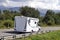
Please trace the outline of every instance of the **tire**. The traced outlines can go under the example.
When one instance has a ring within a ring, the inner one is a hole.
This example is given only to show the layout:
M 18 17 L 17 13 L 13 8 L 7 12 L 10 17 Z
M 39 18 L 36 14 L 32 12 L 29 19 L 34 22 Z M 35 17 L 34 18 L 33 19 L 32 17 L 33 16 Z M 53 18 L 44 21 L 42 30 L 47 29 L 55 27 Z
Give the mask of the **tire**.
M 39 32 L 41 30 L 39 27 Z
M 38 33 L 41 29 L 39 27 Z

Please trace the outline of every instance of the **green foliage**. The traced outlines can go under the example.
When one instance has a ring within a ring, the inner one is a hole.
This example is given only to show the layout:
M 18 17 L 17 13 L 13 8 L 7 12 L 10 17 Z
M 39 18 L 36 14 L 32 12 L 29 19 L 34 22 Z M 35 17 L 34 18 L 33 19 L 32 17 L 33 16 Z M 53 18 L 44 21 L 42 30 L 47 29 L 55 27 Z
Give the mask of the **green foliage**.
M 25 6 L 26 7 L 22 7 L 21 10 L 17 11 L 4 10 L 2 12 L 0 9 L 0 28 L 4 28 L 13 27 L 14 23 L 13 25 L 14 17 L 17 16 L 21 16 L 21 15 L 29 17 L 39 18 L 39 22 L 38 25 L 41 26 L 45 26 L 50 25 L 48 26 L 55 25 L 60 25 L 60 13 L 55 13 L 54 11 L 50 10 L 47 11 L 45 16 L 44 17 L 40 17 L 40 13 L 37 9 Z
M 54 18 L 55 20 L 55 24 L 60 25 L 60 13 L 57 13 Z
M 5 28 L 4 25 L 3 26 L 1 19 L 0 22 L 0 29 L 3 28 Z
M 5 20 L 1 23 L 5 26 L 4 27 L 8 28 L 12 28 L 14 24 L 12 23 L 15 23 L 11 20 Z
M 42 25 L 47 24 L 48 26 L 55 25 L 60 25 L 60 13 L 55 13 L 54 11 L 50 10 L 49 9 L 46 13 L 46 15 L 44 17 L 42 21 Z
M 22 7 L 20 11 L 21 11 L 21 13 L 23 16 L 34 17 L 38 18 L 39 16 L 39 14 L 40 12 L 34 8 L 29 7 L 25 6 L 26 7 Z
M 43 22 L 47 24 L 48 25 L 54 25 L 55 24 L 54 15 L 55 17 L 55 12 L 51 11 L 53 10 L 48 10 L 43 20 Z
M 14 17 L 16 16 L 20 16 L 21 14 L 20 13 L 16 11 L 4 10 L 3 9 L 2 13 L 0 9 L 0 28 L 10 28 L 14 27 L 13 24 L 14 26 L 13 20 L 14 22 Z

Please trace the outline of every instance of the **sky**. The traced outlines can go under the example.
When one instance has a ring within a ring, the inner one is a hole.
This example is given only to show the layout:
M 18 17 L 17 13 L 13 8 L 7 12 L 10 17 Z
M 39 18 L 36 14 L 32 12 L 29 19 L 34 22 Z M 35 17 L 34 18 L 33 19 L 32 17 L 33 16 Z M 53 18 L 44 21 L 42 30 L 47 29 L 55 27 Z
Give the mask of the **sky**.
M 0 6 L 9 7 L 18 7 L 27 6 L 35 8 L 47 9 L 56 10 L 60 10 L 60 0 L 0 0 Z

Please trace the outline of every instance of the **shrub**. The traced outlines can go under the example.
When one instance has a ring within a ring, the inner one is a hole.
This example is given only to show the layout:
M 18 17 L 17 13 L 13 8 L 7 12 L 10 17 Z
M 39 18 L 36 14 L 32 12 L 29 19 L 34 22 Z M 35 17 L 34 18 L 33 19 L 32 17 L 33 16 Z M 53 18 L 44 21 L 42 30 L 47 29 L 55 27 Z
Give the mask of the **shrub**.
M 5 20 L 2 22 L 2 26 L 3 25 L 7 28 L 12 28 L 13 26 L 13 21 L 11 20 Z

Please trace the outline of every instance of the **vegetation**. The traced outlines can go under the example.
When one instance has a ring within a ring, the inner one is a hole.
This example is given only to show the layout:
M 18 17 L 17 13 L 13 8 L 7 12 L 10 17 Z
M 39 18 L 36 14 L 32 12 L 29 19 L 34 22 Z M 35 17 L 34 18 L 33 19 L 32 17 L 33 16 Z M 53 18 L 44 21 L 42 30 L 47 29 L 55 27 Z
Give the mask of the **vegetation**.
M 27 7 L 21 7 L 21 10 L 17 11 L 4 10 L 2 12 L 0 9 L 0 28 L 13 28 L 14 26 L 14 17 L 17 16 L 23 16 L 21 15 L 25 16 L 38 18 L 39 16 L 39 11 L 34 8 L 29 7 L 25 6 Z
M 47 11 L 45 16 L 44 17 L 40 16 L 40 13 L 37 9 L 29 7 L 25 6 L 27 7 L 20 7 L 22 8 L 18 11 L 5 10 L 1 11 L 0 9 L 0 28 L 13 28 L 14 26 L 14 17 L 17 16 L 23 16 L 21 15 L 29 17 L 39 18 L 40 22 L 39 20 L 39 25 L 41 26 L 45 25 L 43 26 L 47 25 L 45 26 L 49 25 L 47 26 L 56 25 L 60 25 L 60 13 L 55 13 L 54 11 L 50 10 Z
M 21 14 L 16 11 L 15 11 L 3 10 L 3 12 L 0 12 L 0 28 L 13 28 L 14 26 L 14 17 L 16 16 L 20 16 Z M 0 9 L 0 11 L 1 11 L 1 10 Z
M 55 20 L 54 19 L 55 13 L 53 11 L 49 10 L 46 12 L 45 18 L 44 16 L 43 22 L 48 25 L 54 25 L 55 24 Z
M 42 22 L 43 23 L 50 26 L 53 25 L 60 25 L 60 20 L 59 22 L 60 18 L 60 15 L 59 17 L 60 13 L 55 13 L 54 11 L 50 10 L 49 9 L 46 13 L 46 14 L 43 19 Z
M 27 7 L 22 7 L 21 10 L 20 10 L 22 15 L 24 16 L 33 17 L 37 18 L 41 15 L 39 15 L 40 12 L 34 8 L 32 8 L 25 6 Z
M 28 37 L 24 39 L 23 38 L 21 39 L 16 39 L 19 40 L 60 40 L 60 31 L 53 31 L 55 32 L 51 32 L 43 34 L 33 35 L 30 37 Z

